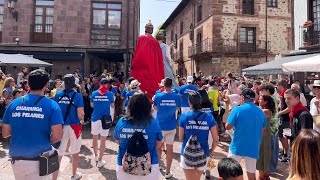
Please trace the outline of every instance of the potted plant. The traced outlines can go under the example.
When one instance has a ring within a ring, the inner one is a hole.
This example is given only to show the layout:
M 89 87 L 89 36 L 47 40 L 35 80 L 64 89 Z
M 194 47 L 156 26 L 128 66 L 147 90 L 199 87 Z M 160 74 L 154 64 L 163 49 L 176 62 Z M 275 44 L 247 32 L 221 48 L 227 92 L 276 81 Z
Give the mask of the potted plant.
M 305 29 L 303 32 L 303 40 L 304 42 L 303 43 L 304 47 L 309 46 L 311 45 L 311 41 L 310 34 L 308 29 Z

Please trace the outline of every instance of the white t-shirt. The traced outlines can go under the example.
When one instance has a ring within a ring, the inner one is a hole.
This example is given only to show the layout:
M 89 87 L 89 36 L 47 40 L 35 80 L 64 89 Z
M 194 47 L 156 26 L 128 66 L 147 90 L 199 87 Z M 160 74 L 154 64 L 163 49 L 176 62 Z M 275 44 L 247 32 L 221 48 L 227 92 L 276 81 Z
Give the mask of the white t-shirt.
M 21 86 L 22 88 L 22 86 L 21 82 L 22 83 L 24 79 L 23 76 L 25 75 L 21 72 L 19 73 L 18 74 L 16 86 L 20 88 Z
M 307 101 L 303 93 L 300 93 L 300 101 L 304 107 L 307 107 Z
M 315 97 L 311 100 L 310 105 L 310 113 L 313 117 L 314 116 L 319 114 L 315 105 L 314 104 L 314 103 L 316 99 L 316 97 Z M 320 132 L 320 128 L 317 128 L 315 124 L 313 124 L 313 129 L 319 132 Z

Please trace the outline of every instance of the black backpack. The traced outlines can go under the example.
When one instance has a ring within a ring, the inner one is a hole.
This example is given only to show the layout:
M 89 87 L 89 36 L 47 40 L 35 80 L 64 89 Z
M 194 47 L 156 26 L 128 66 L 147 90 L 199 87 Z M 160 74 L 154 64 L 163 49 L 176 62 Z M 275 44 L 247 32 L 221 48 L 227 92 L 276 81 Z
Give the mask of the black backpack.
M 75 106 L 77 108 L 73 101 L 77 93 L 78 92 L 74 92 L 71 98 L 68 96 L 68 93 L 71 91 L 64 90 L 64 95 L 59 98 L 57 102 L 58 103 L 65 97 L 67 97 L 70 103 L 69 104 L 67 108 L 67 110 L 64 116 L 64 122 L 65 122 L 67 118 L 71 108 L 71 106 Z
M 125 154 L 123 157 L 122 161 L 122 165 L 124 172 L 125 172 L 132 175 L 139 176 L 145 176 L 150 174 L 151 172 L 152 166 L 151 157 L 146 139 L 144 137 L 143 132 L 145 128 L 141 131 L 135 131 L 132 136 L 129 140 L 127 145 L 127 149 Z

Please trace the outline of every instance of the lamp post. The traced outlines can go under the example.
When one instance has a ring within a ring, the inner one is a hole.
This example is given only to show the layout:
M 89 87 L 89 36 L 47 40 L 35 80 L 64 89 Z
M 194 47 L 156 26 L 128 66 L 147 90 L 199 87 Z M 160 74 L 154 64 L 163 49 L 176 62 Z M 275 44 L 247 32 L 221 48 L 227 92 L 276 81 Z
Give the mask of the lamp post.
M 7 4 L 9 11 L 14 19 L 17 21 L 18 19 L 18 13 L 15 9 L 16 4 L 17 0 L 8 0 L 8 4 Z

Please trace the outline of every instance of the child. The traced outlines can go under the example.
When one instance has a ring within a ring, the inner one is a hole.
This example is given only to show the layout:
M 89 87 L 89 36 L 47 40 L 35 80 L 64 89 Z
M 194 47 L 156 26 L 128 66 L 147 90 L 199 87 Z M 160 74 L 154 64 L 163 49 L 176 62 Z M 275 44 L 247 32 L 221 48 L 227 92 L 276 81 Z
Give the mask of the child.
M 13 97 L 12 100 L 19 98 L 19 97 L 23 95 L 22 94 L 23 90 L 20 88 L 15 88 L 17 89 L 14 89 L 12 93 Z
M 221 160 L 220 160 L 218 164 L 218 170 L 219 176 L 218 180 L 243 180 L 243 171 L 240 164 L 235 160 L 231 158 L 225 158 Z

